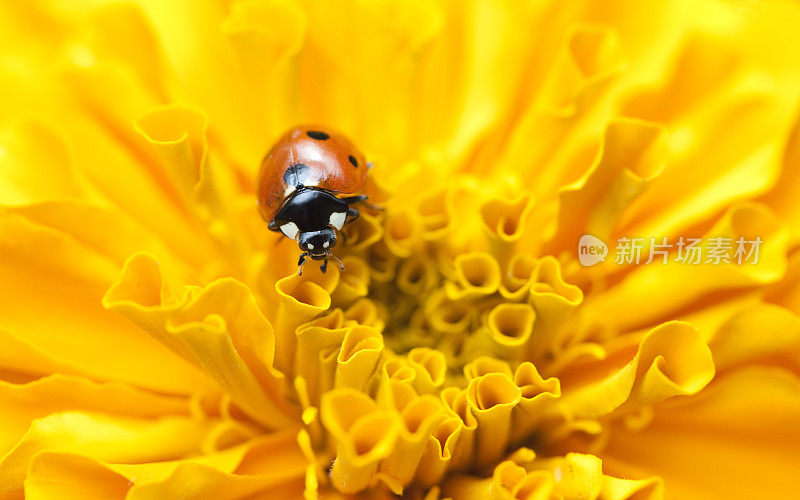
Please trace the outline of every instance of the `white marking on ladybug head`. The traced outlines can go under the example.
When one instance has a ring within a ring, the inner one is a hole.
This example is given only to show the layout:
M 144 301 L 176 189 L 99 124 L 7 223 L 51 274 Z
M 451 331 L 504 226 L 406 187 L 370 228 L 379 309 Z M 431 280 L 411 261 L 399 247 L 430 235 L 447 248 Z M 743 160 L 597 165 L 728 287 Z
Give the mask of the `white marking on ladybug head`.
M 314 245 L 310 243 L 308 243 L 307 246 L 308 249 L 312 250 L 314 249 Z
M 327 239 L 323 244 L 323 248 L 328 248 L 330 245 L 330 243 Z
M 346 218 L 346 212 L 336 212 L 331 214 L 329 221 L 329 224 L 338 230 L 341 230 L 345 222 Z
M 287 237 L 293 240 L 295 239 L 299 231 L 299 229 L 294 222 L 289 222 L 280 226 L 281 232 Z

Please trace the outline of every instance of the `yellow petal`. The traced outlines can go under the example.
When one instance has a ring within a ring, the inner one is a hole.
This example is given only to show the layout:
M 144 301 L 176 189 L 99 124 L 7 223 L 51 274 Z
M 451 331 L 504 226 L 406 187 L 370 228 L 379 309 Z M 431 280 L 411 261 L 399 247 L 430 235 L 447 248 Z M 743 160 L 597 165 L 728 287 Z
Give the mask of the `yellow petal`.
M 800 219 L 800 212 L 797 208 L 793 194 L 796 187 L 800 182 L 796 165 L 800 164 L 800 116 L 795 122 L 784 153 L 782 170 L 772 189 L 761 197 L 760 200 L 771 207 L 786 224 L 791 232 L 792 241 L 796 243 L 798 236 L 797 230 Z
M 40 450 L 70 451 L 113 462 L 137 462 L 175 459 L 196 452 L 202 437 L 209 427 L 209 422 L 198 421 L 185 417 L 163 417 L 157 420 L 131 417 L 114 417 L 96 414 L 73 412 L 63 412 L 32 421 L 29 429 L 20 441 L 0 462 L 0 492 L 6 494 L 20 490 L 30 461 Z
M 178 482 L 183 479 L 187 466 L 190 471 L 198 470 L 206 476 L 196 484 L 194 491 L 182 490 L 181 495 L 202 495 L 208 491 L 249 491 L 287 488 L 289 492 L 297 491 L 298 480 L 305 468 L 305 461 L 295 441 L 296 430 L 292 429 L 285 432 L 268 435 L 218 453 L 197 456 L 181 460 L 128 464 L 110 464 L 88 457 L 70 453 L 46 451 L 40 453 L 32 460 L 25 486 L 26 497 L 39 498 L 52 498 L 68 492 L 76 498 L 95 498 L 95 491 L 99 495 L 121 492 L 121 499 L 131 490 L 148 497 L 156 497 L 160 494 L 169 495 L 165 491 L 182 488 Z M 114 498 L 114 496 L 100 496 L 96 498 Z M 272 462 L 279 460 L 281 465 Z M 137 491 L 144 488 L 144 493 Z
M 457 283 L 448 283 L 446 289 L 448 297 L 452 301 L 472 299 L 492 294 L 500 287 L 500 268 L 494 257 L 486 253 L 460 254 L 455 261 L 455 271 L 457 279 Z
M 555 253 L 559 250 L 566 250 L 574 254 L 577 250 L 577 242 L 582 234 L 591 234 L 607 242 L 623 211 L 646 187 L 665 165 L 666 136 L 664 128 L 654 124 L 628 119 L 619 119 L 610 123 L 605 132 L 602 155 L 598 161 L 576 185 L 566 187 L 560 191 L 558 231 L 548 245 L 549 251 Z
M 322 399 L 321 413 L 323 423 L 337 442 L 337 455 L 331 470 L 331 479 L 335 487 L 344 494 L 358 491 L 369 485 L 381 459 L 390 454 L 397 436 L 397 417 L 390 412 L 377 409 L 375 403 L 366 395 L 353 389 L 341 388 L 325 394 Z
M 99 384 L 83 378 L 56 374 L 22 385 L 0 382 L 0 398 L 3 409 L 2 428 L 0 432 L 0 450 L 5 453 L 21 438 L 33 420 L 45 417 L 53 413 L 70 410 L 95 411 L 128 416 L 154 418 L 164 415 L 189 415 L 189 403 L 188 399 L 158 395 L 142 391 L 126 385 L 113 383 Z
M 100 301 L 105 287 L 115 278 L 108 277 L 108 271 L 115 266 L 103 253 L 63 233 L 23 218 L 17 214 L 4 214 L 0 219 L 5 236 L 0 245 L 0 276 L 0 309 L 3 318 L 0 324 L 12 336 L 60 364 L 70 365 L 99 380 L 117 380 L 170 393 L 192 394 L 204 385 L 202 374 L 166 350 L 133 325 L 111 313 L 103 310 Z
M 778 175 L 783 145 L 781 132 L 789 123 L 788 111 L 781 103 L 780 93 L 768 82 L 756 76 L 753 67 L 743 68 L 749 64 L 729 41 L 710 32 L 689 37 L 677 65 L 668 77 L 665 86 L 637 99 L 646 99 L 649 103 L 635 103 L 624 109 L 625 115 L 663 122 L 670 128 L 670 164 L 637 203 L 634 211 L 630 212 L 627 234 L 658 235 L 671 235 L 707 217 L 734 200 L 758 194 L 769 186 Z M 672 106 L 652 105 L 660 102 L 672 102 Z M 666 110 L 662 116 L 655 115 L 652 110 Z M 719 129 L 727 130 L 725 134 L 718 134 Z
M 346 328 L 331 329 L 316 325 L 307 325 L 297 329 L 297 347 L 294 371 L 297 377 L 302 377 L 307 385 L 308 395 L 310 403 L 315 406 L 319 404 L 322 394 L 333 387 L 338 356 L 345 334 L 350 330 Z
M 368 295 L 369 291 L 369 267 L 362 259 L 351 256 L 347 256 L 342 259 L 346 272 L 341 275 L 340 281 L 331 297 L 332 301 L 336 306 L 345 308 L 351 305 L 357 300 Z
M 561 401 L 578 417 L 598 417 L 610 413 L 625 403 L 628 409 L 646 404 L 656 403 L 678 395 L 686 395 L 698 393 L 715 376 L 711 352 L 696 329 L 685 323 L 669 322 L 653 329 L 643 338 L 633 359 L 622 367 L 614 367 L 611 375 L 597 381 L 578 383 L 576 388 L 566 381 Z M 599 373 L 608 373 L 609 366 L 598 365 Z M 591 372 L 584 372 L 583 377 L 589 378 Z M 625 349 L 619 353 L 624 355 Z
M 294 274 L 275 282 L 275 288 L 278 292 L 279 302 L 275 325 L 276 339 L 276 366 L 282 373 L 292 374 L 290 363 L 294 356 L 296 345 L 295 331 L 297 327 L 307 322 L 330 307 L 331 303 L 330 295 L 339 279 L 338 268 L 333 268 L 324 275 L 312 269 L 306 271 L 302 277 Z M 309 277 L 312 273 L 316 277 L 322 276 L 322 286 Z
M 709 345 L 713 353 L 714 363 L 718 370 L 731 369 L 746 362 L 753 363 L 763 360 L 768 364 L 771 357 L 796 350 L 800 345 L 800 318 L 785 309 L 769 304 L 763 304 L 741 311 L 720 326 Z
M 485 467 L 496 462 L 504 451 L 510 438 L 511 426 L 511 414 L 513 407 L 519 403 L 521 392 L 509 377 L 501 373 L 489 373 L 478 378 L 471 380 L 467 390 L 467 400 L 478 423 L 477 432 L 476 448 L 474 462 L 478 467 Z
M 664 478 L 667 493 L 672 496 L 689 499 L 699 498 L 746 498 L 780 496 L 793 489 L 792 474 L 800 465 L 797 454 L 800 438 L 795 423 L 800 416 L 800 386 L 796 377 L 778 369 L 754 367 L 733 372 L 715 381 L 697 397 L 666 405 L 655 412 L 652 423 L 643 430 L 629 430 L 618 424 L 613 427 L 614 436 L 602 456 L 616 474 L 635 478 L 652 472 Z
M 529 297 L 529 301 L 536 311 L 535 334 L 531 336 L 530 349 L 530 354 L 535 360 L 558 346 L 559 336 L 572 316 L 572 312 L 583 302 L 583 293 L 581 289 L 568 283 L 562 278 L 561 267 L 558 261 L 551 256 L 545 256 L 537 262 L 535 273 L 535 282 L 531 284 Z
M 345 333 L 337 359 L 336 382 L 336 387 L 350 387 L 360 390 L 364 390 L 370 378 L 375 371 L 383 351 L 383 337 L 377 330 L 366 326 L 357 325 L 352 327 Z
M 86 190 L 74 169 L 62 141 L 47 127 L 35 122 L 25 122 L 6 128 L 0 132 L 0 195 L 0 203 L 7 205 L 25 204 L 55 199 L 78 198 L 86 196 Z
M 431 395 L 427 395 L 418 398 L 405 406 L 401 413 L 401 419 L 402 425 L 399 426 L 399 435 L 391 454 L 381 462 L 380 471 L 391 479 L 394 483 L 404 486 L 413 478 L 427 445 L 432 430 L 449 416 L 443 410 L 442 401 Z
M 658 477 L 637 480 L 635 479 L 625 479 L 604 475 L 602 490 L 599 497 L 602 500 L 627 500 L 631 499 L 658 500 L 664 498 L 664 484 L 662 479 Z
M 514 382 L 520 389 L 521 396 L 519 404 L 512 410 L 512 423 L 511 442 L 516 443 L 527 438 L 531 432 L 540 422 L 545 415 L 547 410 L 561 395 L 561 389 L 559 379 L 553 378 L 543 379 L 533 364 L 529 362 L 522 362 L 517 368 L 514 374 Z
M 440 483 L 451 464 L 455 447 L 458 445 L 461 432 L 464 426 L 458 417 L 450 417 L 439 423 L 429 437 L 415 476 L 415 481 L 423 485 L 431 485 Z
M 739 266 L 733 258 L 730 264 L 703 263 L 699 265 L 683 264 L 672 260 L 666 265 L 655 262 L 650 265 L 641 265 L 627 274 L 620 283 L 587 301 L 587 308 L 591 309 L 591 314 L 601 314 L 606 327 L 615 332 L 638 328 L 684 307 L 713 292 L 773 283 L 781 278 L 787 270 L 786 249 L 787 232 L 780 221 L 763 205 L 752 203 L 743 203 L 731 207 L 705 235 L 705 240 L 718 236 L 727 238 L 751 240 L 758 236 L 763 240 L 757 263 L 744 262 Z M 624 301 L 624 307 L 618 310 L 619 301 Z M 704 249 L 703 260 L 708 255 Z
M 63 454 L 45 451 L 40 453 L 32 460 L 25 483 L 25 498 L 41 500 L 55 497 L 72 500 L 102 500 L 121 499 L 125 498 L 132 484 L 127 478 L 108 469 L 103 468 L 93 459 L 84 456 Z
M 283 60 L 299 51 L 304 41 L 306 26 L 305 13 L 295 4 L 284 1 L 240 0 L 232 3 L 230 15 L 222 22 L 222 30 L 228 36 L 245 71 L 257 79 L 262 79 L 270 75 Z
M 190 289 L 185 292 L 182 299 L 165 303 L 161 291 L 163 281 L 157 263 L 144 254 L 138 254 L 129 261 L 119 282 L 110 289 L 104 299 L 105 306 L 126 315 L 157 339 L 191 362 L 200 367 L 250 416 L 270 428 L 279 428 L 293 421 L 286 413 L 290 410 L 282 404 L 282 375 L 272 367 L 275 347 L 275 338 L 270 324 L 258 309 L 251 292 L 242 284 L 232 279 L 218 280 L 201 289 Z
M 430 394 L 435 392 L 445 382 L 447 366 L 444 354 L 437 350 L 421 347 L 412 349 L 407 355 L 409 364 L 415 373 L 414 382 L 415 389 L 421 394 Z

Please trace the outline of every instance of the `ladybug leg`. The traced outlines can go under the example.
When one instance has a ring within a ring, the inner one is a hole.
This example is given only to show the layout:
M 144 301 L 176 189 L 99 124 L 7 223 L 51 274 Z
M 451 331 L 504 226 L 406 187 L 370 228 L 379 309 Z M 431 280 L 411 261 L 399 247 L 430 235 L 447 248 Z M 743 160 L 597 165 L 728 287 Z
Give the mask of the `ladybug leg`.
M 352 196 L 341 198 L 341 200 L 349 205 L 351 205 L 362 202 L 366 201 L 369 197 L 366 195 L 355 195 L 357 196 Z
M 300 256 L 298 263 L 298 275 L 302 277 L 302 268 L 308 257 L 308 252 L 303 252 Z
M 320 269 L 323 274 L 326 273 L 328 261 L 327 257 L 322 264 L 321 263 Z
M 347 210 L 347 216 L 346 218 L 345 225 L 353 222 L 356 220 L 360 217 L 360 213 L 357 209 L 351 208 Z
M 268 230 L 281 233 L 277 239 L 276 239 L 274 244 L 277 246 L 283 239 L 284 236 L 280 230 L 279 226 L 278 226 L 274 220 L 269 222 L 268 226 Z
M 369 199 L 367 195 L 357 195 L 343 198 L 340 199 L 349 205 L 365 202 Z M 384 207 L 368 203 L 364 203 L 364 206 L 374 211 L 383 211 Z

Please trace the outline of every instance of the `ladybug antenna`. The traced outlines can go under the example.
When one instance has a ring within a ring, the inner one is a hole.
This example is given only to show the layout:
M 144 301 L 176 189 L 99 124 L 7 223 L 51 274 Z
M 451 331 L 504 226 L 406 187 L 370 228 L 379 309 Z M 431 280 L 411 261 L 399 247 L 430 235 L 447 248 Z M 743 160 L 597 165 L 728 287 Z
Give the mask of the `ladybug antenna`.
M 340 271 L 344 271 L 344 266 L 342 262 L 339 258 L 332 254 L 330 250 L 327 251 L 327 256 L 337 261 Z

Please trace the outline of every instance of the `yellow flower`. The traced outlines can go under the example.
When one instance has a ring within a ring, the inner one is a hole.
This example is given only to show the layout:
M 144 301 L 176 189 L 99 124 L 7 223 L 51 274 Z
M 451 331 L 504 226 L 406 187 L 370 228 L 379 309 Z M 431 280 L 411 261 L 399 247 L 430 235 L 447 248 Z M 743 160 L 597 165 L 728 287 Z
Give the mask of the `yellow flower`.
M 789 498 L 800 463 L 800 215 L 799 34 L 800 6 L 791 2 L 654 1 L 242 0 L 211 2 L 32 1 L 2 3 L 0 16 L 0 498 L 91 499 L 371 497 L 539 499 L 716 498 Z M 297 276 L 297 245 L 266 230 L 253 193 L 260 159 L 284 129 L 304 121 L 322 123 L 346 132 L 373 161 L 371 194 L 386 210 L 364 216 L 345 230 L 348 243 L 338 250 L 347 270 L 322 273 L 311 263 Z M 676 248 L 644 260 L 662 239 L 700 238 L 708 256 L 716 238 L 739 239 L 763 241 L 751 262 L 679 262 Z M 581 266 L 577 242 L 587 234 L 612 246 L 603 263 Z M 616 257 L 612 243 L 643 237 L 641 263 Z

